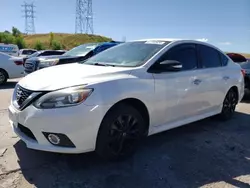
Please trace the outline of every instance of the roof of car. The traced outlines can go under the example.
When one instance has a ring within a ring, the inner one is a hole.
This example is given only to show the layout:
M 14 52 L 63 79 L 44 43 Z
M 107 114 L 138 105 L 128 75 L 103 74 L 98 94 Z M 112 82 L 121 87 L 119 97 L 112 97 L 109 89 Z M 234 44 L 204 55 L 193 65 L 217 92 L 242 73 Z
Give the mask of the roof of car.
M 110 41 L 108 42 L 102 42 L 98 44 L 101 45 L 106 45 L 119 44 L 124 42 L 114 41 Z
M 147 39 L 133 40 L 136 41 L 164 41 L 168 42 L 181 41 L 186 41 L 186 40 L 190 41 L 194 41 L 207 42 L 208 40 L 204 38 L 200 39 L 187 39 L 173 38 L 149 38 L 151 39 Z

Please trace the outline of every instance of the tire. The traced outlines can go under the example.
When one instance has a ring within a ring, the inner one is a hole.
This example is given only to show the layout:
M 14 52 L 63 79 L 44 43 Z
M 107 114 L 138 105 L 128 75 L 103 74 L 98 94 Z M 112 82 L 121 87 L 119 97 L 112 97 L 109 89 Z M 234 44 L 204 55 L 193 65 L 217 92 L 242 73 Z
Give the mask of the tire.
M 225 121 L 230 120 L 233 116 L 235 112 L 235 109 L 238 102 L 237 92 L 232 89 L 230 89 L 225 97 L 224 102 L 223 100 L 223 105 L 221 113 L 220 112 L 219 117 L 220 119 Z
M 0 85 L 2 85 L 6 83 L 8 78 L 8 76 L 6 72 L 4 70 L 0 69 Z
M 131 106 L 124 104 L 118 104 L 111 109 L 105 116 L 101 124 L 98 134 L 96 146 L 96 153 L 103 158 L 107 160 L 122 160 L 133 155 L 139 145 L 143 139 L 147 134 L 148 130 L 147 130 L 145 122 L 140 113 L 136 109 Z

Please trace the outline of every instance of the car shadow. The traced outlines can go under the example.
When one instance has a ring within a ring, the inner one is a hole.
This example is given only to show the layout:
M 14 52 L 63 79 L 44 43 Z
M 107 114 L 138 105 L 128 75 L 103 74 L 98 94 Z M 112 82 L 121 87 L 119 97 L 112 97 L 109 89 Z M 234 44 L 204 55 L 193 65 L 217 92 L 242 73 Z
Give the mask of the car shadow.
M 11 89 L 15 88 L 15 87 L 17 83 L 17 81 L 7 81 L 9 82 L 4 83 L 6 84 L 0 85 L 0 90 L 5 89 Z
M 250 93 L 246 94 L 245 94 L 241 102 L 242 103 L 250 103 Z
M 219 182 L 223 182 L 238 187 L 250 187 L 249 183 L 244 180 L 245 175 L 250 175 L 250 144 L 249 129 L 250 115 L 237 112 L 232 120 L 225 122 L 218 121 L 216 118 L 210 118 L 178 128 L 167 131 L 147 138 L 134 156 L 124 161 L 116 162 L 109 162 L 102 160 L 93 153 L 75 155 L 57 154 L 27 149 L 22 141 L 17 142 L 14 146 L 19 160 L 19 165 L 26 180 L 37 187 L 105 187 L 109 188 L 126 187 L 133 188 L 146 187 L 198 187 L 212 183 Z

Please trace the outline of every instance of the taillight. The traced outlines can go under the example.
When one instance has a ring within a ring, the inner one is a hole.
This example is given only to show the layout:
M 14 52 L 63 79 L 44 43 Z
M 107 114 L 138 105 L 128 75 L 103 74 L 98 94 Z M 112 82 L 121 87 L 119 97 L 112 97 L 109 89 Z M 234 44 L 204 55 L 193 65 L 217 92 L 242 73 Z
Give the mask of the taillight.
M 23 65 L 23 61 L 15 61 L 13 62 L 17 65 Z
M 246 71 L 243 69 L 241 69 L 241 71 L 244 78 L 246 74 Z

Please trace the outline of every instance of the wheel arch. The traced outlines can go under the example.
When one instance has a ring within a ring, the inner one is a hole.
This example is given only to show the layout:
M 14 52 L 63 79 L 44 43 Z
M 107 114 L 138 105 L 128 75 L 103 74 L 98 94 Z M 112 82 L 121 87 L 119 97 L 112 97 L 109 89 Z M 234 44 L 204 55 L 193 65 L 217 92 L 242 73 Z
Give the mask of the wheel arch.
M 9 79 L 9 75 L 7 71 L 5 69 L 1 68 L 0 69 L 0 70 L 4 71 L 6 73 L 7 77 L 7 79 Z
M 230 92 L 228 91 L 233 90 L 237 95 L 237 100 L 239 103 L 239 90 L 237 86 L 233 86 L 227 91 Z
M 123 99 L 117 102 L 108 110 L 103 118 L 104 119 L 109 112 L 116 106 L 121 104 L 125 104 L 129 105 L 133 107 L 142 115 L 143 119 L 145 119 L 146 126 L 147 132 L 149 129 L 150 121 L 150 117 L 148 109 L 146 105 L 140 100 L 136 98 L 127 98 Z

